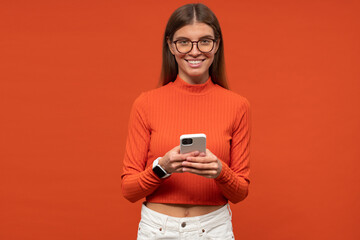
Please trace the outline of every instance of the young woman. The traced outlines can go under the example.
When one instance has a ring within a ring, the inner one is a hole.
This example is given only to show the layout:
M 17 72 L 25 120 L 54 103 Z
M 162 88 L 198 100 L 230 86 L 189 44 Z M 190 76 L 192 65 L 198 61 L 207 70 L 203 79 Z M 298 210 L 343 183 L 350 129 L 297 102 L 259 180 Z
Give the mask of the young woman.
M 161 87 L 141 94 L 135 101 L 131 112 L 122 179 L 122 188 L 125 198 L 132 202 L 146 198 L 141 211 L 141 219 L 138 232 L 138 239 L 234 239 L 228 201 L 236 203 L 245 199 L 248 193 L 249 177 L 249 142 L 250 138 L 249 115 L 249 104 L 245 98 L 228 90 L 224 68 L 224 58 L 223 41 L 220 26 L 213 12 L 203 4 L 188 4 L 177 9 L 170 18 L 166 27 L 163 44 L 163 59 L 161 81 Z M 206 133 L 207 152 L 196 151 L 180 155 L 179 137 L 183 134 Z

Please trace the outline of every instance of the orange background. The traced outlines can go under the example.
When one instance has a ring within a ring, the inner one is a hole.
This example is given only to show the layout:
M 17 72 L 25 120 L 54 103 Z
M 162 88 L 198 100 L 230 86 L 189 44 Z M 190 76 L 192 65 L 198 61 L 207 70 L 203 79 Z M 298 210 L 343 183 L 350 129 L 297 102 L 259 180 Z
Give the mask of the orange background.
M 127 125 L 131 104 L 140 93 L 155 87 L 160 73 L 161 59 L 161 43 L 166 22 L 174 9 L 189 1 L 125 1 L 1 1 L 0 6 L 0 115 L 0 239 L 9 240 L 47 239 L 56 240 L 135 239 L 140 213 L 140 202 L 133 204 L 123 199 L 120 189 L 120 175 L 127 131 Z M 359 223 L 360 143 L 360 33 L 360 1 L 336 0 L 289 1 L 285 0 L 225 1 L 204 1 L 217 15 L 223 30 L 228 79 L 232 90 L 248 98 L 252 107 L 252 165 L 250 194 L 245 201 L 232 206 L 234 230 L 237 239 L 293 239 L 347 239 L 360 239 Z

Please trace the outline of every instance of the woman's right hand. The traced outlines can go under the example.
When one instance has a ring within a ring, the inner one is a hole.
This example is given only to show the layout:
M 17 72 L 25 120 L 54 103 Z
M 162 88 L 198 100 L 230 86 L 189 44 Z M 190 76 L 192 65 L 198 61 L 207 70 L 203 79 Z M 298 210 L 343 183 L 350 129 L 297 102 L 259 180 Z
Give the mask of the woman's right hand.
M 184 154 L 180 154 L 180 146 L 176 146 L 176 147 L 172 149 L 163 156 L 159 161 L 159 165 L 169 174 L 176 172 L 181 173 L 183 168 L 182 163 L 188 157 L 196 157 L 199 155 L 199 151 L 195 151 L 190 153 Z

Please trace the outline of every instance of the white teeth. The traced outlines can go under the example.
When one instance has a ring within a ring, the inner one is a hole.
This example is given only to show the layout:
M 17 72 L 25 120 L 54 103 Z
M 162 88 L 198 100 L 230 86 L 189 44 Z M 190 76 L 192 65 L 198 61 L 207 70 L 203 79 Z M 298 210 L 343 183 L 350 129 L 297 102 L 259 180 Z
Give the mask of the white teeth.
M 202 61 L 187 61 L 191 64 L 198 64 Z

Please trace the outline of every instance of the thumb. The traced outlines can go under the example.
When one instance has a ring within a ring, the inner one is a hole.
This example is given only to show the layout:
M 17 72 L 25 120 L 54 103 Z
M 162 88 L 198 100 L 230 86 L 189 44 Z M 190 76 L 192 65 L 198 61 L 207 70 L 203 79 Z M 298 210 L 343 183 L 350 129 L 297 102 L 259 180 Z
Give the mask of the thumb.
M 178 152 L 176 153 L 180 153 L 180 146 L 179 145 L 175 147 L 171 150 Z

